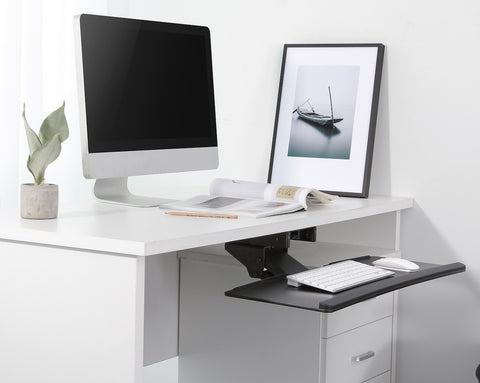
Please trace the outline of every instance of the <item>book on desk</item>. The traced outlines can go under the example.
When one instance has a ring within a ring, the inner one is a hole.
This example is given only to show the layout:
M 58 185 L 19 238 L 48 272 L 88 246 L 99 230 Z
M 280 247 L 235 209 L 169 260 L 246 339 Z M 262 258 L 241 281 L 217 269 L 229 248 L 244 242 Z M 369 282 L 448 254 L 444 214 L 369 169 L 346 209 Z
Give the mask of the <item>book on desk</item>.
M 328 204 L 338 197 L 314 189 L 294 186 L 277 185 L 218 178 L 210 184 L 210 194 L 197 196 L 183 201 L 175 201 L 161 205 L 161 209 L 184 211 L 191 213 L 210 214 L 237 215 L 258 218 L 294 212 L 307 209 L 309 204 Z

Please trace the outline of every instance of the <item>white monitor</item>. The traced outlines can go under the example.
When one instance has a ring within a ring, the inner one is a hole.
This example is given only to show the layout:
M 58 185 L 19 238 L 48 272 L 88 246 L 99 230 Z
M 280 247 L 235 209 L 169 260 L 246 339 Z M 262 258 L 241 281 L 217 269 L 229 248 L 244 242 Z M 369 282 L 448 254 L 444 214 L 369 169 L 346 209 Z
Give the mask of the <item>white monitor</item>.
M 218 155 L 210 35 L 208 27 L 82 14 L 74 18 L 83 173 L 86 178 L 95 179 L 94 195 L 100 200 L 137 206 L 153 206 L 161 204 L 165 200 L 131 195 L 126 182 L 129 176 L 213 169 L 218 167 Z

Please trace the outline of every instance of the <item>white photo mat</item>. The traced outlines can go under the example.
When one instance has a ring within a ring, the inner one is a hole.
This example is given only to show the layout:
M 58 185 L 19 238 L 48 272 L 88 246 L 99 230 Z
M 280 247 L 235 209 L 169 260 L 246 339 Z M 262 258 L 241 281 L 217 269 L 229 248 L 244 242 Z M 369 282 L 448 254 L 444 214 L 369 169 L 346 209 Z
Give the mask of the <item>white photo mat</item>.
M 269 182 L 276 184 L 283 184 L 309 187 L 346 196 L 368 197 L 371 164 L 384 46 L 380 44 L 342 44 L 340 45 L 285 45 L 270 168 Z M 323 116 L 341 119 L 338 123 L 322 126 L 302 119 L 296 111 L 299 107 L 302 112 L 314 112 Z

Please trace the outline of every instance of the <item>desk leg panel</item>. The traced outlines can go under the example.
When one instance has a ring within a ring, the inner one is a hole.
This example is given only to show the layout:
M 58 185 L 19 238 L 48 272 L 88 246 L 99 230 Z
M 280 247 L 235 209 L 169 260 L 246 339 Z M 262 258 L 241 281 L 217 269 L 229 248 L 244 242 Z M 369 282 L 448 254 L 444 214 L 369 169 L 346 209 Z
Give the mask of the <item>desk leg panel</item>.
M 145 366 L 151 365 L 171 358 L 177 356 L 178 352 L 178 299 L 179 271 L 177 253 L 166 253 L 157 255 L 149 256 L 145 258 L 145 300 L 144 343 L 144 356 L 143 361 Z
M 0 241 L 0 381 L 6 383 L 114 383 L 141 383 L 143 362 L 144 291 L 145 259 L 141 257 L 134 257 Z

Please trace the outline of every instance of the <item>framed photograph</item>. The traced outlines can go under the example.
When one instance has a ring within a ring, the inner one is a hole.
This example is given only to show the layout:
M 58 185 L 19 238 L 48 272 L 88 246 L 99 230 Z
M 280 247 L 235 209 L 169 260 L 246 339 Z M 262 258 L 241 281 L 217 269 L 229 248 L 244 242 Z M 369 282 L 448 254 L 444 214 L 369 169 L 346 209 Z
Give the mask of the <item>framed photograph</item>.
M 283 58 L 268 181 L 271 183 L 309 187 L 342 196 L 361 197 L 368 197 L 374 140 L 384 49 L 383 44 L 330 44 L 298 45 L 284 45 Z

